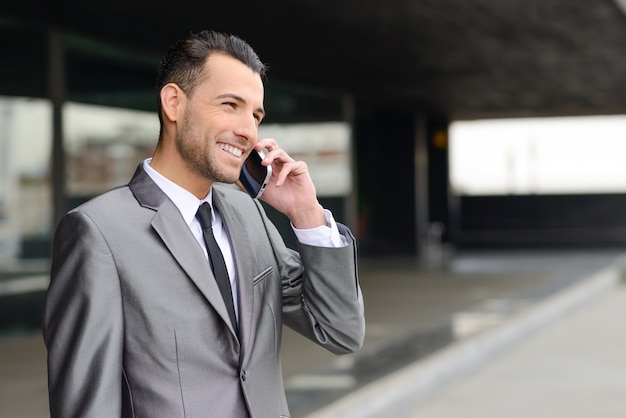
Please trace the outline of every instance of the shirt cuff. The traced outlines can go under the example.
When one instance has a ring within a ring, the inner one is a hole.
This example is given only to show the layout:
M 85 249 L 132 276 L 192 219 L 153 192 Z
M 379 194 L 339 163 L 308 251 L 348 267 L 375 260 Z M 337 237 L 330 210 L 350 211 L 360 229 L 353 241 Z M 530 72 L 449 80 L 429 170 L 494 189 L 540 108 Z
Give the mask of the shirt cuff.
M 349 243 L 345 237 L 340 234 L 339 230 L 332 214 L 329 210 L 324 209 L 324 213 L 326 224 L 315 228 L 305 229 L 296 229 L 292 223 L 292 228 L 299 242 L 306 245 L 321 247 L 333 248 L 346 247 Z

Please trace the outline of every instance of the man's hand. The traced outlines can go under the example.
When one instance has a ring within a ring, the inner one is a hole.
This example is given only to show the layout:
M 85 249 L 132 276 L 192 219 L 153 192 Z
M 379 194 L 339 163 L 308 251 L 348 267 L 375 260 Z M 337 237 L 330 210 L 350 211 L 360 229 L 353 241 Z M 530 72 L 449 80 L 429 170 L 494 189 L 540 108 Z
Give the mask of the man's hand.
M 260 199 L 288 217 L 295 228 L 300 229 L 307 229 L 325 225 L 325 220 L 323 210 L 317 199 L 315 187 L 310 176 L 307 164 L 303 161 L 296 161 L 280 148 L 273 138 L 259 139 L 255 147 L 259 151 L 265 148 L 268 152 L 263 160 L 262 164 L 267 166 L 272 165 L 272 174 L 269 183 Z

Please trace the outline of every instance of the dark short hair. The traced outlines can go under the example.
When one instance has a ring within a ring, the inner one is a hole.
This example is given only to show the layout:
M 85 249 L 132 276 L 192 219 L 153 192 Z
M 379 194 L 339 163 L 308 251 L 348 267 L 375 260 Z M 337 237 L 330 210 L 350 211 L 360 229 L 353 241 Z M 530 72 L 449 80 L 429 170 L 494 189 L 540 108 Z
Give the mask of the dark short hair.
M 236 36 L 228 34 L 209 30 L 205 30 L 200 32 L 191 34 L 187 37 L 180 40 L 164 54 L 158 68 L 156 83 L 157 103 L 157 111 L 162 130 L 162 107 L 160 97 L 160 91 L 167 83 L 175 83 L 188 95 L 192 94 L 195 87 L 202 82 L 204 65 L 211 54 L 220 53 L 230 56 L 240 61 L 262 77 L 264 77 L 268 67 L 261 62 L 254 50 L 247 42 Z

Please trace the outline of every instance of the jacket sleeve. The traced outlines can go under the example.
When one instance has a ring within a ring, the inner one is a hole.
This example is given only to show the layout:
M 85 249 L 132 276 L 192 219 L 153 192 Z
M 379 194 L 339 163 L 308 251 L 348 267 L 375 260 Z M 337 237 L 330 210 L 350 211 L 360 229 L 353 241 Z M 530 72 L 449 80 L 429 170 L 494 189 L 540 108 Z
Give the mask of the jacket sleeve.
M 46 297 L 43 322 L 43 334 L 48 354 L 48 381 L 51 418 L 94 417 L 112 417 L 121 415 L 123 328 L 121 290 L 114 259 L 101 232 L 90 218 L 78 212 L 72 212 L 62 219 L 55 234 L 52 259 L 51 280 Z
M 359 350 L 363 343 L 365 331 L 364 308 L 358 278 L 356 241 L 349 229 L 341 224 L 337 224 L 340 232 L 348 243 L 345 247 L 335 248 L 319 247 L 299 244 L 298 252 L 288 249 L 277 231 L 266 218 L 266 228 L 270 237 L 282 278 L 283 318 L 284 324 L 332 352 L 338 354 L 350 353 Z

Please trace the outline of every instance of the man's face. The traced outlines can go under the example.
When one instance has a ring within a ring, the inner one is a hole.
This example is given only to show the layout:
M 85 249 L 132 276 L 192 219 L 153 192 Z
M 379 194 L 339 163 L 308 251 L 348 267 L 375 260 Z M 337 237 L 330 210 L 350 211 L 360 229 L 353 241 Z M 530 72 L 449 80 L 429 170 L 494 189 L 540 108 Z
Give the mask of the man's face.
M 176 145 L 183 159 L 191 169 L 209 180 L 226 183 L 232 183 L 237 181 L 244 160 L 258 141 L 258 126 L 264 116 L 263 103 L 264 90 L 260 76 L 235 58 L 221 54 L 210 55 L 205 66 L 205 71 L 208 75 L 202 83 L 197 86 L 187 101 L 183 121 L 177 132 Z

